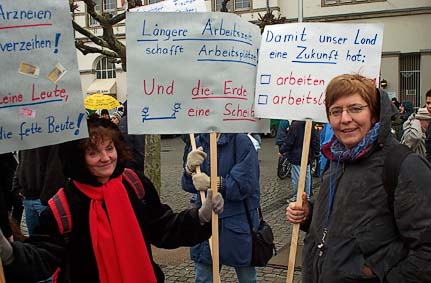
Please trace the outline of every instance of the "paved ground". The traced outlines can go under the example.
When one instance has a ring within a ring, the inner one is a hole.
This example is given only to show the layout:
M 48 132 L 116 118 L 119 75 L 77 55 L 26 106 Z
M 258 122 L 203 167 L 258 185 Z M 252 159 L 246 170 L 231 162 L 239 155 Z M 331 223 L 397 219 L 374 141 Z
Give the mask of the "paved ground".
M 259 153 L 260 166 L 261 170 L 261 206 L 263 210 L 264 218 L 271 226 L 273 230 L 275 238 L 275 243 L 278 250 L 288 250 L 286 245 L 290 243 L 291 233 L 291 226 L 285 219 L 284 213 L 286 205 L 286 199 L 292 195 L 291 179 L 280 180 L 276 175 L 277 161 L 277 148 L 274 143 L 274 139 L 268 138 L 263 139 L 262 149 Z M 181 190 L 180 183 L 180 179 L 182 172 L 182 155 L 184 145 L 180 138 L 176 138 L 162 139 L 162 188 L 161 197 L 162 201 L 168 204 L 176 211 L 184 209 L 190 206 L 190 194 Z M 188 249 L 183 248 L 169 251 L 163 250 L 155 250 L 155 258 L 162 268 L 165 273 L 167 283 L 178 282 L 194 282 L 194 274 L 193 263 L 190 259 Z M 272 261 L 270 265 L 264 268 L 257 268 L 259 282 L 286 282 L 286 277 L 288 257 L 288 252 L 282 252 L 279 256 Z M 237 282 L 234 269 L 224 266 L 220 273 L 221 278 L 221 282 Z M 300 267 L 295 271 L 294 282 L 301 282 L 300 277 Z M 315 177 L 314 181 L 319 181 Z

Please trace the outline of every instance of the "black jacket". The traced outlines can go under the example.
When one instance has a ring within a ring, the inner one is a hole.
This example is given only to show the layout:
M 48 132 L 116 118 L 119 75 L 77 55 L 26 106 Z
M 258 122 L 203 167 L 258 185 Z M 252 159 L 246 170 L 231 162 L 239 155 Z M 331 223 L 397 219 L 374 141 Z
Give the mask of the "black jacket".
M 350 162 L 340 162 L 337 170 L 337 161 L 332 161 L 332 170 L 327 170 L 323 176 L 318 197 L 314 205 L 311 223 L 304 242 L 302 273 L 304 283 L 353 282 L 386 282 L 390 283 L 409 282 L 431 282 L 431 188 L 431 165 L 417 154 L 410 154 L 402 163 L 394 196 L 394 212 L 389 207 L 387 194 L 383 186 L 382 171 L 385 157 L 391 144 L 398 143 L 390 133 L 390 102 L 386 94 L 380 96 L 380 120 L 381 126 L 378 139 L 372 150 L 362 157 Z M 323 250 L 323 254 L 319 257 L 319 247 L 323 234 L 323 230 L 328 210 L 329 186 L 331 175 L 336 186 L 332 209 L 329 215 L 328 229 Z M 366 277 L 362 272 L 363 266 L 368 266 L 375 274 L 371 277 Z
M 65 180 L 62 169 L 62 164 L 59 155 L 59 145 L 51 145 L 33 149 L 25 150 L 19 152 L 19 163 L 14 180 L 13 189 L 14 191 L 22 193 L 26 199 L 40 199 L 43 204 L 47 206 L 47 201 L 56 193 L 59 188 L 64 186 Z
M 89 220 L 90 199 L 78 190 L 71 181 L 65 185 L 65 191 L 71 211 L 72 225 L 72 231 L 66 238 L 59 234 L 58 227 L 51 210 L 47 208 L 40 216 L 40 226 L 35 229 L 35 235 L 29 238 L 25 243 L 15 242 L 13 244 L 15 259 L 11 265 L 4 267 L 7 283 L 32 283 L 47 278 L 53 274 L 57 267 L 62 267 L 58 282 L 79 283 L 99 283 L 98 271 L 90 235 Z M 161 248 L 173 249 L 182 246 L 192 246 L 209 238 L 211 233 L 211 224 L 200 225 L 197 208 L 185 210 L 179 213 L 174 213 L 169 206 L 162 204 L 156 191 L 150 180 L 140 175 L 146 194 L 142 200 L 138 199 L 134 190 L 126 181 L 122 181 L 128 192 L 131 203 L 144 237 L 158 282 L 164 282 L 164 275 L 160 268 L 153 262 L 151 251 L 151 244 Z M 61 150 L 65 173 L 70 179 L 96 186 L 101 185 L 89 172 L 85 166 L 78 166 L 83 163 L 82 154 L 77 154 L 77 142 L 70 142 L 63 145 Z M 121 175 L 124 168 L 119 161 L 111 179 Z
M 293 121 L 287 132 L 286 138 L 284 143 L 280 148 L 280 154 L 287 154 L 287 157 L 290 162 L 295 165 L 300 165 L 301 163 L 302 151 L 304 139 L 305 129 L 305 121 Z M 314 158 L 316 153 L 319 149 L 319 144 L 317 136 L 317 132 L 314 127 L 312 127 L 309 150 L 308 163 L 310 165 Z

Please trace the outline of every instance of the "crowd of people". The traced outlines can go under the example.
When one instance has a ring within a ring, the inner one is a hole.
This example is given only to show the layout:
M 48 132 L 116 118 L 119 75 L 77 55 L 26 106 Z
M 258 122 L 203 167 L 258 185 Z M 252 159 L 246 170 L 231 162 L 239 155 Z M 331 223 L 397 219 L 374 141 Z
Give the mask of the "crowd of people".
M 252 243 L 248 214 L 253 230 L 259 226 L 260 190 L 259 140 L 249 134 L 218 133 L 216 137 L 217 151 L 217 193 L 211 190 L 210 134 L 203 133 L 196 137 L 196 149 L 192 149 L 190 139 L 184 139 L 186 144 L 182 161 L 184 169 L 181 179 L 181 188 L 197 197 L 202 191 L 206 197 L 193 199 L 194 207 L 177 213 L 161 202 L 153 183 L 144 175 L 143 136 L 127 135 L 127 105 L 111 115 L 103 109 L 99 118 L 94 114 L 87 120 L 89 137 L 56 145 L 20 151 L 17 157 L 13 153 L 0 155 L 2 168 L 0 203 L 0 256 L 8 283 L 63 282 L 79 283 L 92 282 L 115 283 L 164 282 L 164 273 L 153 259 L 151 246 L 170 249 L 188 245 L 191 249 L 191 258 L 194 262 L 195 282 L 213 282 L 211 249 L 209 239 L 211 235 L 211 220 L 213 213 L 218 214 L 220 268 L 224 265 L 234 267 L 239 283 L 257 282 L 256 268 L 251 265 Z M 285 154 L 292 165 L 292 183 L 294 194 L 289 200 L 286 209 L 286 219 L 306 232 L 302 260 L 302 283 L 329 282 L 431 282 L 431 191 L 429 187 L 431 176 L 431 89 L 426 94 L 426 106 L 414 111 L 413 104 L 389 99 L 387 93 L 375 87 L 372 81 L 358 74 L 345 74 L 333 78 L 327 87 L 325 105 L 328 124 L 312 128 L 304 193 L 296 199 L 305 127 L 305 121 L 282 122 L 277 137 L 280 155 Z M 320 177 L 320 189 L 317 197 L 311 198 L 311 162 L 320 159 L 316 172 Z M 17 238 L 11 227 L 20 220 L 23 206 L 29 235 L 26 239 Z M 397 157 L 398 151 L 407 153 L 398 159 L 389 187 L 385 172 L 391 155 Z M 399 150 L 404 143 L 410 150 Z

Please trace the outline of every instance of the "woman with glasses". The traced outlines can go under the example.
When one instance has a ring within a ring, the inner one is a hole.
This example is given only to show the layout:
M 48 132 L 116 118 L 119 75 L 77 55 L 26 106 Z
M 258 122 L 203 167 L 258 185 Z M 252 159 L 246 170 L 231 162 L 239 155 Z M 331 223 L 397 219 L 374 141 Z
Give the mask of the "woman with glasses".
M 292 223 L 301 224 L 301 228 L 307 232 L 304 242 L 302 271 L 303 283 L 320 282 L 386 282 L 390 283 L 403 282 L 431 282 L 431 186 L 431 165 L 418 155 L 413 153 L 408 154 L 401 163 L 398 176 L 394 176 L 397 184 L 393 192 L 393 200 L 389 196 L 388 192 L 384 186 L 383 171 L 386 155 L 394 154 L 393 149 L 399 147 L 398 141 L 390 134 L 391 103 L 386 93 L 376 89 L 372 81 L 358 74 L 345 74 L 333 78 L 326 89 L 326 111 L 329 122 L 334 132 L 334 136 L 331 141 L 323 146 L 322 153 L 331 162 L 322 179 L 320 191 L 315 204 L 307 201 L 305 192 L 302 197 L 302 206 L 298 203 L 290 203 L 286 211 L 287 219 Z

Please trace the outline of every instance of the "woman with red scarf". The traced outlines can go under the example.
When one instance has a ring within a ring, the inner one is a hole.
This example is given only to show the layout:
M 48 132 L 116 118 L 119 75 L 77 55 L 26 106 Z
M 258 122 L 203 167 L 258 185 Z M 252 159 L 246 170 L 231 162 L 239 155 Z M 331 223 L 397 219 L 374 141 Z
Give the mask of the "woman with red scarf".
M 105 119 L 93 119 L 88 121 L 89 138 L 62 144 L 60 150 L 65 174 L 69 179 L 64 191 L 70 210 L 71 231 L 67 235 L 61 233 L 51 208 L 46 209 L 40 216 L 40 226 L 35 230 L 35 234 L 25 242 L 16 242 L 9 244 L 0 234 L 0 255 L 3 261 L 7 282 L 32 283 L 50 276 L 57 270 L 56 282 L 85 283 L 147 283 L 164 282 L 163 272 L 153 260 L 151 250 L 151 244 L 161 248 L 173 249 L 182 246 L 193 246 L 209 238 L 211 233 L 210 221 L 212 210 L 219 215 L 223 209 L 223 199 L 219 193 L 211 200 L 212 193 L 208 189 L 207 198 L 201 209 L 192 208 L 175 214 L 169 206 L 162 204 L 152 182 L 144 176 L 138 176 L 144 188 L 144 195 L 141 199 L 123 175 L 125 162 L 130 158 L 130 154 L 122 141 L 121 134 L 116 125 Z

